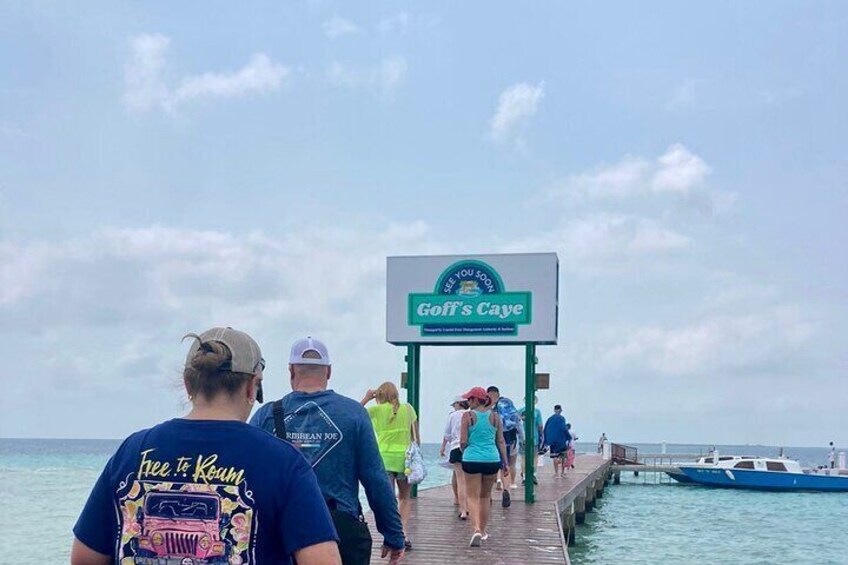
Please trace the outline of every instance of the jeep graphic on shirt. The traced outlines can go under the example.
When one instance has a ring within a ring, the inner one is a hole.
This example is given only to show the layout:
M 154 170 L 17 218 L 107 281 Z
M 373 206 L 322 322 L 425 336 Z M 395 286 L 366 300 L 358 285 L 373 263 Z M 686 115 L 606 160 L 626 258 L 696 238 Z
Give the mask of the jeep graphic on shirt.
M 213 466 L 218 457 L 200 455 L 195 458 L 180 458 L 175 466 L 153 460 L 153 450 L 142 452 L 142 462 L 137 473 L 133 473 L 118 486 L 118 510 L 121 516 L 121 528 L 118 555 L 120 565 L 246 565 L 257 562 L 252 557 L 251 544 L 254 531 L 254 502 L 239 470 Z M 171 479 L 190 479 L 197 482 L 178 482 Z M 147 480 L 153 475 L 164 480 Z

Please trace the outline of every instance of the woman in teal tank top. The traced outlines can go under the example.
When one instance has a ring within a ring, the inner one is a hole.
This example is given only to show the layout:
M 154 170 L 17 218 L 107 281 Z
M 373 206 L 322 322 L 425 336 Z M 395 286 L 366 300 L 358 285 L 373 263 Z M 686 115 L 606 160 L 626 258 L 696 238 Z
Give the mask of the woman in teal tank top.
M 489 537 L 486 528 L 489 519 L 491 491 L 496 479 L 498 470 L 502 470 L 506 477 L 510 471 L 504 463 L 506 459 L 506 449 L 503 436 L 501 420 L 497 413 L 489 408 L 489 398 L 483 387 L 474 387 L 463 396 L 469 403 L 469 411 L 463 415 L 460 444 L 462 451 L 462 468 L 466 476 L 466 485 L 467 505 L 472 526 L 474 530 L 470 543 L 471 547 L 478 547 Z

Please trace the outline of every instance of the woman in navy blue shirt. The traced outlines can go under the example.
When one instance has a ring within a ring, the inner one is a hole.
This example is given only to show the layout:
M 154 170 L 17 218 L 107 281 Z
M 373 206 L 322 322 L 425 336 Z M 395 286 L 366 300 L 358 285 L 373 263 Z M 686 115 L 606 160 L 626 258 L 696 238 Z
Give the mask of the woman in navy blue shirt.
M 288 564 L 294 557 L 299 565 L 340 564 L 336 532 L 314 474 L 302 455 L 290 444 L 245 423 L 256 400 L 260 401 L 264 364 L 259 347 L 249 335 L 229 328 L 213 328 L 195 338 L 185 363 L 184 382 L 193 408 L 185 418 L 171 420 L 129 436 L 108 462 L 73 529 L 75 537 L 71 557 L 71 565 L 178 562 L 229 565 Z

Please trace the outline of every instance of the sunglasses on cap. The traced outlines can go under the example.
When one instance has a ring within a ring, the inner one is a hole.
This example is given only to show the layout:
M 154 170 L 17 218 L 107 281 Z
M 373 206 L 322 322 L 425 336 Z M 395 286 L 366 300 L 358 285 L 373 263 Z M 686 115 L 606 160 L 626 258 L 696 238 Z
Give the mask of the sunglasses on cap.
M 264 395 L 261 380 L 257 386 L 256 401 L 260 403 L 264 403 Z M 257 364 L 254 368 L 254 374 L 265 370 L 266 364 L 264 358 L 260 358 Z M 218 370 L 224 372 L 231 371 L 232 369 L 230 360 L 222 362 Z
M 262 385 L 262 381 L 260 380 L 257 386 L 256 397 L 256 401 L 260 403 L 264 403 L 264 395 Z M 260 358 L 260 360 L 254 372 L 264 371 L 265 367 L 265 362 L 264 358 Z
M 227 372 L 232 371 L 232 364 L 231 360 L 224 360 L 219 366 L 217 370 L 221 372 Z M 266 366 L 264 358 L 260 358 L 260 359 L 254 368 L 253 371 L 254 374 L 260 371 L 264 371 Z

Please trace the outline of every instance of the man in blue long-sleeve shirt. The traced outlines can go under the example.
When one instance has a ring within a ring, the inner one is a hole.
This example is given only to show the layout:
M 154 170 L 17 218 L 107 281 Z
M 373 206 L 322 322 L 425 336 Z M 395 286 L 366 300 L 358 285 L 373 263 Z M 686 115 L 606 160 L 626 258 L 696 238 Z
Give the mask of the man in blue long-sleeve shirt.
M 379 532 L 384 536 L 383 557 L 390 556 L 390 565 L 400 562 L 404 549 L 404 536 L 396 501 L 381 459 L 369 416 L 360 403 L 327 389 L 331 371 L 329 355 L 323 343 L 310 337 L 295 342 L 291 351 L 289 367 L 293 392 L 278 401 L 265 405 L 254 414 L 250 423 L 286 439 L 298 447 L 312 466 L 336 526 L 340 539 L 339 548 L 344 565 L 369 564 L 371 551 L 371 538 L 359 504 L 359 482 L 363 486 Z
M 554 414 L 548 418 L 545 424 L 543 432 L 545 445 L 549 446 L 550 452 L 550 456 L 553 462 L 554 478 L 561 478 L 565 470 L 565 456 L 571 436 L 568 430 L 566 420 L 562 413 L 562 407 L 558 404 L 554 406 Z

